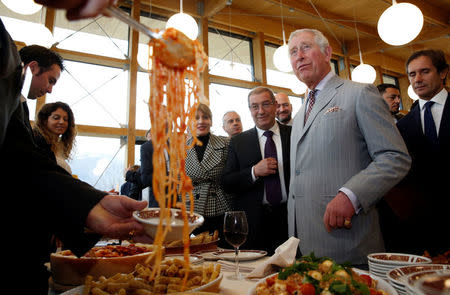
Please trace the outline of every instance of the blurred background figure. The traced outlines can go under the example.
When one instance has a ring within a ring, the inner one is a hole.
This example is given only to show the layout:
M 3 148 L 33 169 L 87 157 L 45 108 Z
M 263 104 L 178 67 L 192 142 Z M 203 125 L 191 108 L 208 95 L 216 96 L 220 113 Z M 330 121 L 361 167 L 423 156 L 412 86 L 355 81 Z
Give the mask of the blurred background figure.
M 38 113 L 33 130 L 33 134 L 37 145 L 52 159 L 60 166 L 72 175 L 71 168 L 67 162 L 70 158 L 71 152 L 74 146 L 75 138 L 77 134 L 74 116 L 72 111 L 68 104 L 59 101 L 57 102 L 45 104 Z
M 231 137 L 242 132 L 243 130 L 241 119 L 238 113 L 234 111 L 229 111 L 224 114 L 223 119 L 223 127 L 224 131 L 228 134 L 229 137 Z
M 222 186 L 221 180 L 228 152 L 229 138 L 214 135 L 209 132 L 212 125 L 212 113 L 208 106 L 204 104 L 199 104 L 196 115 L 196 124 L 197 138 L 201 141 L 202 145 L 196 145 L 187 151 L 186 164 L 186 173 L 191 178 L 194 187 L 193 194 L 195 202 L 194 211 L 204 216 L 205 220 L 204 224 L 195 230 L 194 234 L 200 233 L 206 231 L 213 232 L 218 229 L 221 243 L 226 244 L 223 234 L 223 224 L 225 211 L 232 211 L 232 195 L 225 192 Z M 187 141 L 187 146 L 192 143 L 193 138 L 191 136 Z
M 120 194 L 123 195 L 129 196 L 129 197 L 139 201 L 142 200 L 142 190 L 139 186 L 139 185 L 130 181 L 126 179 L 126 180 L 126 182 L 121 185 L 120 190 Z M 126 173 L 129 171 L 136 172 L 140 169 L 140 165 L 134 165 L 127 169 Z M 125 173 L 125 178 L 126 178 L 126 174 Z
M 389 84 L 385 83 L 377 86 L 378 89 L 383 98 L 389 106 L 389 110 L 391 114 L 395 121 L 396 122 L 405 116 L 401 113 L 399 111 L 401 99 L 399 87 L 393 84 Z
M 293 109 L 289 99 L 288 95 L 282 92 L 280 92 L 275 95 L 275 97 L 277 104 L 276 119 L 282 124 L 292 126 L 293 123 L 292 112 Z

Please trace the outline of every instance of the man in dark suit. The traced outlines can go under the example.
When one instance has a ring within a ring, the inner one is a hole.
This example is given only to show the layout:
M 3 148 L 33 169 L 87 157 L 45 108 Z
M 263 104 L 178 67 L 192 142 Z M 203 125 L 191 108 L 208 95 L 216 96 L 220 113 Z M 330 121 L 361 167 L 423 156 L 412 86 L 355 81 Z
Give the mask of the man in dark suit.
M 287 229 L 287 209 L 286 205 L 288 190 L 290 165 L 289 160 L 291 127 L 277 123 L 275 119 L 277 104 L 272 90 L 265 87 L 257 87 L 248 94 L 248 102 L 250 111 L 256 126 L 253 128 L 231 138 L 228 157 L 223 178 L 225 190 L 236 195 L 236 205 L 238 210 L 242 210 L 246 212 L 249 228 L 248 238 L 243 248 L 262 249 L 272 254 L 276 248 L 288 238 Z M 276 152 L 271 154 L 274 145 Z
M 20 102 L 20 90 L 22 86 L 23 65 L 14 44 L 0 19 L 0 162 L 4 168 L 0 171 L 0 176 L 3 186 L 3 220 L 8 223 L 3 234 L 14 243 L 16 253 L 29 253 L 31 248 L 34 255 L 7 255 L 5 263 L 10 266 L 10 271 L 4 280 L 17 281 L 16 274 L 22 272 L 24 264 L 32 275 L 28 277 L 27 284 L 20 285 L 20 292 L 26 294 L 47 294 L 49 273 L 44 265 L 48 261 L 50 236 L 54 233 L 63 241 L 64 245 L 78 255 L 82 255 L 103 235 L 118 238 L 129 238 L 128 232 L 133 231 L 140 235 L 139 239 L 143 242 L 149 242 L 149 238 L 142 235 L 143 227 L 131 218 L 132 211 L 141 210 L 146 206 L 145 202 L 137 202 L 123 196 L 112 196 L 72 177 L 66 171 L 40 152 L 36 146 L 26 124 L 28 119 Z M 87 229 L 98 234 L 93 235 L 85 233 Z
M 389 110 L 395 122 L 399 120 L 404 117 L 404 114 L 400 113 L 399 110 L 401 99 L 400 93 L 400 89 L 397 85 L 385 83 L 377 85 L 377 88 L 383 98 L 388 105 L 389 106 Z
M 129 170 L 126 174 L 126 180 L 135 184 L 141 190 L 142 190 L 148 187 L 148 197 L 149 207 L 159 207 L 152 190 L 153 168 L 153 145 L 151 139 L 150 139 L 142 145 L 140 151 L 140 157 L 141 165 L 139 170 L 135 171 Z
M 400 209 L 408 208 L 397 226 L 402 225 L 392 237 L 397 242 L 396 249 L 409 253 L 423 254 L 426 249 L 433 255 L 447 251 L 450 247 L 450 241 L 448 237 L 448 208 L 450 208 L 450 195 L 448 187 L 448 170 L 450 166 L 450 96 L 444 85 L 449 70 L 449 66 L 442 51 L 438 50 L 423 50 L 412 54 L 406 64 L 409 80 L 415 92 L 419 97 L 419 102 L 397 125 L 412 158 L 412 166 L 409 174 L 399 186 L 406 195 L 405 202 L 399 204 Z M 399 207 L 393 207 L 394 211 L 399 211 Z
M 438 50 L 422 50 L 414 53 L 410 56 L 406 64 L 406 68 L 409 79 L 414 91 L 419 97 L 418 104 L 402 119 L 396 124 L 405 142 L 412 159 L 411 170 L 407 176 L 386 199 L 398 217 L 386 226 L 394 228 L 390 231 L 389 242 L 386 246 L 388 250 L 394 250 L 409 253 L 423 254 L 426 249 L 433 255 L 442 253 L 450 249 L 450 241 L 448 237 L 448 209 L 450 205 L 450 195 L 448 187 L 448 173 L 446 173 L 450 166 L 450 96 L 444 85 L 449 70 L 449 66 L 442 51 Z

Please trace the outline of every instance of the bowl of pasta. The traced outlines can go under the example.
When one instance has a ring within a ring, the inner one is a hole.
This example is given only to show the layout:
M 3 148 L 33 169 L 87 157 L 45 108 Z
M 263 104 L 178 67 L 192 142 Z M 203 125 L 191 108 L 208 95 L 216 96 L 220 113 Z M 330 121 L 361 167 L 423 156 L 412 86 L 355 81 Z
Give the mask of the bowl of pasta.
M 165 243 L 183 239 L 183 229 L 186 223 L 190 235 L 193 230 L 202 225 L 204 221 L 204 217 L 201 215 L 196 213 L 190 214 L 189 213 L 183 214 L 182 210 L 172 208 L 163 210 L 159 208 L 147 208 L 141 211 L 136 211 L 133 213 L 133 217 L 144 226 L 145 232 L 154 239 L 156 238 L 158 226 L 162 223 L 163 227 L 170 226 L 164 240 Z

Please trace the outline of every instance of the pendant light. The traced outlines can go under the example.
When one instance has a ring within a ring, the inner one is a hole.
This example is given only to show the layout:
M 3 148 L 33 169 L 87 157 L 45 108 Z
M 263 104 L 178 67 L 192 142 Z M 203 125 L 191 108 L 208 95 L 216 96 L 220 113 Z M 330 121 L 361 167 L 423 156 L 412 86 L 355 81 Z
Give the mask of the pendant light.
M 19 14 L 30 15 L 38 12 L 42 7 L 42 5 L 38 4 L 37 4 L 32 0 L 1 0 L 4 5 L 9 9 Z
M 193 17 L 187 14 L 183 13 L 183 0 L 180 0 L 180 12 L 171 16 L 168 20 L 166 24 L 166 29 L 172 27 L 180 31 L 186 35 L 188 37 L 193 40 L 197 38 L 199 30 L 198 28 L 198 24 L 197 23 Z
M 366 64 L 363 63 L 361 51 L 360 47 L 359 36 L 356 26 L 356 21 L 355 23 L 355 27 L 357 38 L 359 51 L 360 61 L 360 65 L 359 65 L 355 68 L 354 69 L 351 74 L 351 79 L 356 82 L 365 83 L 372 83 L 375 81 L 376 77 L 376 72 L 374 68 L 370 65 Z
M 414 101 L 418 99 L 419 99 L 418 95 L 417 95 L 412 87 L 412 85 L 409 85 L 407 91 L 409 97 Z
M 396 0 L 393 0 L 393 5 L 384 11 L 380 17 L 377 25 L 378 33 L 381 39 L 388 44 L 397 46 L 408 43 L 417 37 L 423 26 L 424 19 L 421 10 L 416 6 L 410 3 L 405 3 L 405 2 L 397 4 Z
M 295 94 L 300 95 L 304 94 L 306 92 L 307 88 L 306 84 L 297 79 L 296 76 L 292 75 L 292 79 L 291 84 L 292 85 L 291 89 Z
M 274 53 L 273 58 L 273 62 L 275 66 L 279 71 L 286 72 L 290 72 L 292 71 L 292 67 L 290 62 L 288 45 L 286 44 L 285 37 L 284 25 L 283 16 L 283 12 L 282 1 L 280 1 L 281 13 L 282 30 L 283 44 L 282 46 L 278 47 Z

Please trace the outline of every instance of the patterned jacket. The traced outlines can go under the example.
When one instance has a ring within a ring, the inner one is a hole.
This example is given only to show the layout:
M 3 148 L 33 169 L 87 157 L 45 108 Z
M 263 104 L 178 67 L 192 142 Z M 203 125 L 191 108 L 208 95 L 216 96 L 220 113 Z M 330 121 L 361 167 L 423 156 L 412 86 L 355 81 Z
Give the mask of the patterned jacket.
M 195 205 L 194 206 L 194 211 L 206 217 L 211 217 L 223 214 L 227 211 L 233 210 L 233 196 L 225 192 L 222 186 L 221 180 L 228 153 L 229 138 L 224 137 L 211 134 L 202 160 L 203 161 L 199 162 L 195 148 L 192 148 L 187 151 L 186 164 L 186 173 L 192 180 L 194 188 L 193 192 Z M 188 145 L 192 143 L 192 138 L 189 138 L 187 142 Z

